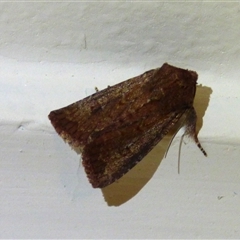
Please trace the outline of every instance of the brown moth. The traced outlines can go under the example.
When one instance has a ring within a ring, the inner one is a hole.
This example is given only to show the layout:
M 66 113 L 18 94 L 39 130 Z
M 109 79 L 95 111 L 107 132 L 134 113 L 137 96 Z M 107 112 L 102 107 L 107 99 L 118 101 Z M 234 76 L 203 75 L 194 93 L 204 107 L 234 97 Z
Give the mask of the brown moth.
M 82 156 L 82 162 L 89 180 L 94 188 L 102 188 L 112 183 L 120 178 L 138 163 L 169 131 L 183 116 L 185 129 L 185 135 L 191 136 L 205 156 L 206 154 L 199 142 L 196 132 L 196 123 L 197 117 L 193 105 L 197 81 L 198 76 L 196 72 L 175 67 L 165 63 L 162 67 L 148 71 L 140 75 L 105 89 L 63 108 L 50 112 L 49 117 L 53 126 L 59 135 L 74 148 L 80 149 Z

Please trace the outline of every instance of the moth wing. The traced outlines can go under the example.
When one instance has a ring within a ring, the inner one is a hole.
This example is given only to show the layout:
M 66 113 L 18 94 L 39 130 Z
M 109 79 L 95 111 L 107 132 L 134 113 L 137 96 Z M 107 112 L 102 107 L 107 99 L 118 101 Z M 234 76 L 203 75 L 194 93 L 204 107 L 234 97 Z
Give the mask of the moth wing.
M 83 163 L 90 182 L 95 187 L 105 187 L 118 179 L 139 162 L 167 133 L 175 124 L 185 112 L 187 109 L 191 108 L 195 93 L 197 76 L 195 72 L 187 71 L 165 64 L 160 68 L 151 70 L 139 76 L 130 79 L 105 89 L 66 107 L 50 112 L 49 119 L 59 135 L 74 148 L 79 149 L 82 154 Z
M 82 162 L 90 182 L 94 188 L 102 188 L 112 183 L 120 178 L 125 174 L 139 162 L 169 131 L 181 117 L 185 111 L 177 113 L 171 113 L 166 116 L 164 120 L 158 122 L 158 124 L 153 126 L 149 129 L 145 131 L 141 131 L 132 138 L 122 138 L 120 134 L 119 137 L 117 133 L 113 134 L 115 136 L 99 136 L 90 143 L 86 145 L 83 151 L 82 156 L 83 161 Z
M 92 95 L 65 107 L 50 112 L 49 116 L 48 116 L 57 133 L 74 148 L 78 148 L 83 149 L 89 140 L 92 133 L 105 128 L 108 128 L 109 125 L 113 125 L 114 120 L 116 119 L 130 108 L 135 108 L 134 103 L 136 106 L 140 105 L 139 100 L 141 95 L 144 96 L 143 90 L 139 86 L 139 77 L 135 77 L 100 91 Z M 156 70 L 151 70 L 139 76 L 146 82 L 146 85 L 150 83 L 153 75 L 158 71 Z M 141 101 L 145 101 L 143 97 Z

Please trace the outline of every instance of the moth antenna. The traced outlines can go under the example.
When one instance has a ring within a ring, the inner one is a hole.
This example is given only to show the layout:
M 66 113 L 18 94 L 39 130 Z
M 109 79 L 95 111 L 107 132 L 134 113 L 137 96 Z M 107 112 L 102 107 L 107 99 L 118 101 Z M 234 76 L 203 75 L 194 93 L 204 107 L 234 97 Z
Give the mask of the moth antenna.
M 179 146 L 178 159 L 178 174 L 180 174 L 180 160 L 181 150 L 183 139 L 185 135 L 185 132 L 181 137 Z M 167 155 L 167 153 L 168 151 L 172 143 L 172 142 L 176 135 L 183 126 L 180 126 L 171 139 L 170 143 L 169 144 L 165 154 L 165 159 Z
M 168 151 L 172 143 L 172 142 L 176 135 L 182 127 L 181 125 L 174 134 L 171 139 L 169 143 L 166 151 L 164 156 L 166 159 Z
M 194 140 L 197 146 L 201 151 L 204 155 L 205 156 L 207 157 L 207 153 L 206 152 L 201 145 L 199 141 L 196 132 L 194 135 Z
M 207 154 L 206 152 L 201 145 L 198 139 L 196 131 L 196 124 L 197 118 L 196 113 L 193 107 L 186 112 L 186 127 L 185 134 L 183 135 L 187 135 L 191 137 L 195 142 L 197 146 L 201 151 L 204 155 L 205 156 L 207 156 Z
M 181 150 L 183 139 L 185 135 L 184 133 L 181 137 L 180 143 L 179 146 L 178 159 L 178 174 L 180 174 L 180 162 Z
M 201 145 L 198 139 L 196 131 L 196 123 L 197 117 L 194 108 L 189 108 L 182 117 L 182 122 L 186 122 L 185 126 L 180 125 L 180 126 L 171 139 L 171 140 L 168 146 L 167 150 L 165 154 L 165 158 L 166 158 L 168 151 L 171 145 L 174 138 L 178 132 L 182 127 L 185 127 L 185 131 L 180 140 L 178 156 L 178 174 L 180 174 L 180 162 L 182 143 L 185 135 L 187 135 L 192 138 L 198 147 L 204 155 L 204 156 L 208 156 L 206 152 Z

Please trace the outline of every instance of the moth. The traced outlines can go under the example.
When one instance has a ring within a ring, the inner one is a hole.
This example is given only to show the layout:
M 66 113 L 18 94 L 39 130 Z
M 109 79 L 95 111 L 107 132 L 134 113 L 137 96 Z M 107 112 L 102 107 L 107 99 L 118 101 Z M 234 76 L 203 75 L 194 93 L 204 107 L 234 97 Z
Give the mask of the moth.
M 80 150 L 82 157 L 82 163 L 88 178 L 94 188 L 102 188 L 112 183 L 120 178 L 138 163 L 182 118 L 185 129 L 185 134 L 191 137 L 205 156 L 207 155 L 199 142 L 196 131 L 196 124 L 197 118 L 193 103 L 195 95 L 198 75 L 195 71 L 186 70 L 164 63 L 160 68 L 154 69 L 105 89 L 63 108 L 57 110 L 51 111 L 48 117 L 56 131 L 72 148 Z

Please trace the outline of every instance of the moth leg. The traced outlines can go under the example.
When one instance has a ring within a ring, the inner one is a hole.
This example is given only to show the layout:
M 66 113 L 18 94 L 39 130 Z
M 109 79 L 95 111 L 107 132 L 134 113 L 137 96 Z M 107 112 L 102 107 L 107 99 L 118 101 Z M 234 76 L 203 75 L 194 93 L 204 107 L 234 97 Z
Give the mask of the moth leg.
M 183 136 L 187 135 L 193 139 L 198 147 L 206 157 L 208 155 L 201 145 L 199 141 L 197 136 L 196 129 L 197 116 L 194 108 L 193 107 L 189 109 L 188 109 L 185 114 L 186 117 L 185 122 L 185 132 Z
M 99 90 L 96 86 L 95 88 L 95 91 L 98 92 L 99 92 Z
M 99 91 L 98 87 L 95 87 L 95 91 L 98 92 L 99 92 Z M 111 86 L 109 85 L 106 87 L 109 88 Z

